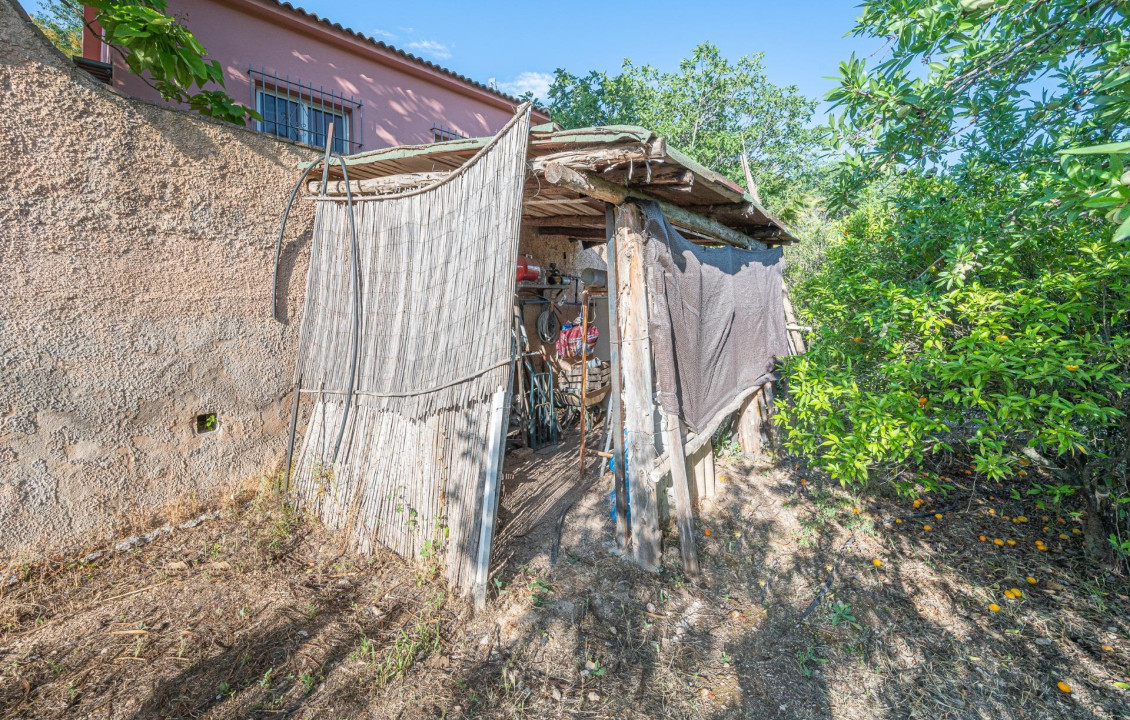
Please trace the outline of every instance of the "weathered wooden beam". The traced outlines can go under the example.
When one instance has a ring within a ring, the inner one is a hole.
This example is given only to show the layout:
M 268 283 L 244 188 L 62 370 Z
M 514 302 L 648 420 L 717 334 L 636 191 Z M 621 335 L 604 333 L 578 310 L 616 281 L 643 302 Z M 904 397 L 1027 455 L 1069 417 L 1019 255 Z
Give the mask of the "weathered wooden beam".
M 540 173 L 551 163 L 556 162 L 578 169 L 592 170 L 624 163 L 638 164 L 641 172 L 646 172 L 645 164 L 649 162 L 661 163 L 665 155 L 656 155 L 653 150 L 653 144 L 631 144 L 599 149 L 568 150 L 535 157 L 529 162 L 533 172 Z
M 448 176 L 449 172 L 420 172 L 349 181 L 352 194 L 388 194 L 421 187 L 434 183 Z M 325 194 L 333 196 L 344 196 L 346 192 L 345 181 L 327 181 Z M 321 183 L 317 181 L 311 181 L 308 185 L 308 190 L 311 194 L 318 195 Z
M 605 224 L 603 215 L 555 215 L 540 217 L 528 216 L 524 215 L 521 222 L 523 226 L 530 227 L 555 226 L 562 227 L 604 228 Z
M 709 441 L 723 420 L 740 408 L 747 398 L 770 384 L 761 386 L 753 386 L 740 393 L 725 406 L 717 412 L 704 426 L 701 433 L 688 433 L 684 450 L 686 456 L 692 456 Z M 659 480 L 670 471 L 671 455 L 669 450 L 657 459 L 651 472 L 651 478 L 655 481 Z
M 538 233 L 542 235 L 553 236 L 561 236 L 588 239 L 606 239 L 605 231 L 601 228 L 566 226 L 540 226 L 536 228 Z
M 749 249 L 766 249 L 764 244 L 724 225 L 713 219 L 692 213 L 678 206 L 641 191 L 611 183 L 590 173 L 584 173 L 558 163 L 548 163 L 543 177 L 549 182 L 615 205 L 621 205 L 630 198 L 656 202 L 667 219 L 673 224 L 682 226 L 736 246 Z
M 644 260 L 644 220 L 642 212 L 637 206 L 622 206 L 617 213 L 615 270 L 616 282 L 618 327 L 621 349 L 620 359 L 623 376 L 622 405 L 624 409 L 628 449 L 629 488 L 633 559 L 641 567 L 650 571 L 657 571 L 661 555 L 657 487 L 649 475 L 656 457 L 654 413 L 655 409 L 651 350 L 649 334 L 646 271 Z
M 804 337 L 797 323 L 794 311 L 786 288 L 783 293 L 783 300 L 786 325 L 794 354 L 805 354 L 806 348 Z
M 700 572 L 697 555 L 691 495 L 686 466 L 686 459 L 683 455 L 683 423 L 676 414 L 665 414 L 665 431 L 666 443 L 672 456 L 671 469 L 672 483 L 675 491 L 677 522 L 679 529 L 680 550 L 685 573 L 692 578 L 697 578 Z

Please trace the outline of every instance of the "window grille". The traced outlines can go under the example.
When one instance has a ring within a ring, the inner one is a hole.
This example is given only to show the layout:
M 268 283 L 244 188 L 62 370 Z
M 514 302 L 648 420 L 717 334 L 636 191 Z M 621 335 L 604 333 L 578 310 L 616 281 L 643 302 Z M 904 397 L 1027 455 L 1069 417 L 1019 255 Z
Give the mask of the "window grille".
M 440 126 L 433 125 L 431 129 L 433 138 L 433 142 L 440 142 L 461 139 L 466 139 L 468 136 L 456 130 Z
M 268 73 L 264 70 L 249 69 L 251 84 L 251 103 L 263 119 L 256 123 L 259 131 L 320 148 L 325 146 L 329 123 L 334 122 L 333 151 L 344 154 L 354 153 L 362 149 L 362 103 L 358 99 L 333 90 L 306 84 L 287 75 L 281 76 L 276 72 Z

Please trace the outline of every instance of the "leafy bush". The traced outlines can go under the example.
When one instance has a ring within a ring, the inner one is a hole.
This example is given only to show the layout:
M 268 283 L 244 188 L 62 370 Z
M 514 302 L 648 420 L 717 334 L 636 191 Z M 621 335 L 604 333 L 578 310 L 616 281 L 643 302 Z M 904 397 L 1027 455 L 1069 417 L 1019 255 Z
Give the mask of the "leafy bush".
M 844 156 L 834 179 L 833 210 L 850 210 L 823 251 L 823 264 L 794 282 L 794 300 L 803 319 L 817 327 L 807 356 L 790 361 L 786 374 L 793 402 L 780 413 L 788 446 L 848 484 L 879 477 L 905 479 L 946 453 L 968 454 L 974 470 L 994 479 L 1016 476 L 1036 480 L 1033 461 L 1047 464 L 1028 492 L 1066 497 L 1078 487 L 1086 505 L 1088 547 L 1102 554 L 1129 551 L 1128 492 L 1130 351 L 1130 174 L 1123 171 L 1130 147 L 1130 3 L 1068 0 L 873 0 L 865 4 L 856 33 L 885 40 L 884 57 L 873 69 L 855 57 L 841 65 L 841 84 L 828 97 L 844 114 L 831 122 L 831 134 Z

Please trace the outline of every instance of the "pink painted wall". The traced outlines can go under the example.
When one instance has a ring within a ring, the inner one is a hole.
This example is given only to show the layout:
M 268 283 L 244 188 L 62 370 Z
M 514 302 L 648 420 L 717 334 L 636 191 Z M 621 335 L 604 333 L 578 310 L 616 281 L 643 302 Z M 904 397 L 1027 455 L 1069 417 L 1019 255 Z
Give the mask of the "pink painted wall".
M 227 92 L 237 103 L 251 104 L 248 69 L 263 70 L 311 85 L 351 96 L 364 103 L 359 117 L 350 120 L 352 140 L 364 142 L 361 151 L 390 146 L 433 142 L 432 125 L 454 129 L 470 137 L 490 135 L 500 129 L 512 114 L 514 103 L 502 97 L 406 59 L 264 0 L 169 0 L 169 12 L 192 31 L 207 50 L 209 59 L 218 60 L 223 67 Z M 120 55 L 111 51 L 115 87 L 133 97 L 160 102 L 160 96 L 139 77 L 130 73 Z M 535 114 L 535 122 L 543 122 L 549 118 Z

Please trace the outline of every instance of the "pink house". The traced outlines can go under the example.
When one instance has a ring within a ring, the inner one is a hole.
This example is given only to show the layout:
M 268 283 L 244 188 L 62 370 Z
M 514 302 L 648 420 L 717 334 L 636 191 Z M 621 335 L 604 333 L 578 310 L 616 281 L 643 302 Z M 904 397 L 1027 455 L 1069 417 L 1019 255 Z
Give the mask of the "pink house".
M 438 140 L 491 135 L 508 120 L 519 100 L 466 77 L 286 3 L 273 0 L 169 0 L 169 12 L 193 32 L 207 50 L 209 59 L 218 60 L 223 68 L 227 93 L 237 101 L 255 108 L 263 117 L 258 130 L 318 147 L 324 146 L 327 123 L 335 121 L 335 148 L 345 154 L 397 145 L 430 143 Z M 89 28 L 83 36 L 83 58 L 88 69 L 101 70 L 114 87 L 133 97 L 160 102 L 160 95 L 141 78 L 131 73 L 119 53 L 104 45 Z M 548 121 L 548 114 L 534 112 L 535 123 Z M 87 20 L 94 15 L 87 7 Z

